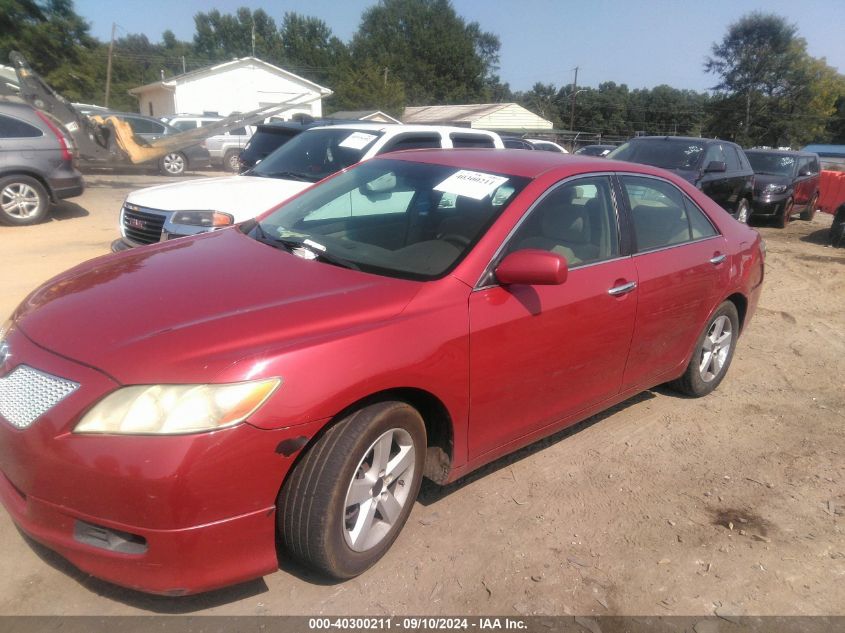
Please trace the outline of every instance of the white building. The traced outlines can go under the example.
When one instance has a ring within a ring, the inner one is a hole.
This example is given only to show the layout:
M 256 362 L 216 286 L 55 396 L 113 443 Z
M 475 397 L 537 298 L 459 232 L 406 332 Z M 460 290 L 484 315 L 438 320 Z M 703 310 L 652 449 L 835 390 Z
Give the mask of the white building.
M 407 124 L 450 125 L 497 131 L 540 131 L 553 129 L 553 123 L 533 113 L 516 103 L 494 103 L 492 104 L 477 104 L 406 107 L 402 119 Z
M 285 111 L 278 116 L 288 119 L 295 114 L 302 113 L 316 118 L 322 116 L 322 99 L 332 94 L 331 90 L 254 57 L 245 57 L 172 77 L 153 83 L 130 89 L 129 93 L 139 98 L 139 110 L 141 114 L 158 117 L 180 113 L 199 113 L 213 112 L 223 116 L 236 112 L 247 112 L 280 103 L 301 104 L 298 108 Z

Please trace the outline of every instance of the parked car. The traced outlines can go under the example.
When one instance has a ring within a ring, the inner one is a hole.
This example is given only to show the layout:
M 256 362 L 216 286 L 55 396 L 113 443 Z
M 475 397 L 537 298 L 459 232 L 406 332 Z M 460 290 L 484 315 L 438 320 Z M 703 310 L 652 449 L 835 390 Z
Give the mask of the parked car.
M 776 219 L 780 227 L 785 227 L 793 214 L 799 213 L 802 220 L 811 221 L 814 217 L 819 195 L 820 169 L 818 154 L 782 150 L 760 149 L 744 151 L 755 173 L 754 197 L 752 203 L 752 216 Z
M 210 137 L 204 141 L 210 157 L 210 161 L 213 166 L 219 166 L 228 171 L 236 173 L 240 171 L 240 155 L 255 131 L 255 125 L 244 125 Z M 219 116 L 179 114 L 171 117 L 163 117 L 161 120 L 181 131 L 186 131 L 196 129 L 223 119 Z
M 616 145 L 609 145 L 595 144 L 593 145 L 587 145 L 578 149 L 573 153 L 580 155 L 593 156 L 597 156 L 601 157 L 605 156 L 615 149 L 616 149 Z
M 508 136 L 501 136 L 505 148 L 510 149 L 515 149 L 534 150 L 535 148 L 531 142 L 520 137 Z
M 212 230 L 250 219 L 272 208 L 321 179 L 353 164 L 379 154 L 406 149 L 468 147 L 502 148 L 502 142 L 496 133 L 465 128 L 390 124 L 358 123 L 310 128 L 289 141 L 250 170 L 239 176 L 197 180 L 148 188 L 129 193 L 120 214 L 121 238 L 111 245 L 114 251 Z
M 180 176 L 190 169 L 204 168 L 210 166 L 210 155 L 205 145 L 205 141 L 177 151 L 173 151 L 156 160 L 155 165 L 161 174 L 171 176 Z M 136 136 L 146 140 L 153 140 L 163 136 L 177 134 L 182 131 L 157 119 L 138 114 L 119 112 L 102 112 L 98 111 L 90 113 L 105 117 L 114 116 L 128 123 Z M 84 166 L 93 166 L 97 167 L 108 166 L 98 162 L 85 162 Z M 143 167 L 150 167 L 150 162 L 139 165 Z
M 509 149 L 519 149 L 547 151 L 557 153 L 569 153 L 565 149 L 556 143 L 549 141 L 537 139 L 529 139 L 516 136 L 505 136 L 501 137 L 505 147 Z
M 722 140 L 685 137 L 638 137 L 630 140 L 608 154 L 607 158 L 651 165 L 673 171 L 704 192 L 742 223 L 746 223 L 750 215 L 754 183 L 754 172 L 741 148 L 736 144 Z
M 309 123 L 286 122 L 282 123 L 259 124 L 239 156 L 238 172 L 242 173 L 247 171 L 295 136 L 306 129 L 321 125 Z
M 84 187 L 83 176 L 76 170 L 73 143 L 62 127 L 47 114 L 28 105 L 11 100 L 5 100 L 0 103 L 0 222 L 9 225 L 29 225 L 43 220 L 49 213 L 50 205 L 60 200 L 82 195 Z
M 276 571 L 279 552 L 333 578 L 351 578 L 376 563 L 394 541 L 411 512 L 423 477 L 446 484 L 487 463 L 666 381 L 688 396 L 703 396 L 716 389 L 728 371 L 740 335 L 755 312 L 763 281 L 763 246 L 758 232 L 729 218 L 713 201 L 679 177 L 651 167 L 538 152 L 432 151 L 394 153 L 345 169 L 259 219 L 211 233 L 95 259 L 46 282 L 22 303 L 0 335 L 8 354 L 0 368 L 0 498 L 19 528 L 96 577 L 147 592 L 184 596 Z

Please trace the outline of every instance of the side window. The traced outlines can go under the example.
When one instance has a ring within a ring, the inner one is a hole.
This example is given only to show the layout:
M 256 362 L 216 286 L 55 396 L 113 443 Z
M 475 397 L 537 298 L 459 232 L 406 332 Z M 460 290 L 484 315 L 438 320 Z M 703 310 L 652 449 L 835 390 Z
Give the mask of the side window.
M 725 146 L 723 149 L 726 160 L 726 167 L 727 171 L 740 171 L 743 169 L 735 147 L 731 146 Z
M 235 136 L 243 136 L 247 135 L 247 132 L 245 128 L 241 127 L 239 128 L 235 128 L 229 131 L 229 134 Z
M 0 138 L 31 138 L 43 136 L 42 131 L 35 127 L 29 124 L 14 118 L 5 116 L 0 116 Z
M 450 133 L 450 138 L 454 148 L 494 148 L 495 146 L 492 138 L 485 135 L 473 134 Z
M 195 121 L 184 120 L 182 121 L 178 121 L 171 123 L 172 126 L 180 131 L 185 131 L 197 128 Z
M 817 158 L 813 157 L 809 159 L 810 161 L 810 169 L 814 176 L 815 175 L 819 174 L 820 170 L 819 161 Z
M 135 134 L 160 134 L 164 132 L 165 127 L 152 121 L 144 119 L 129 117 L 123 118 L 130 126 Z
M 707 148 L 702 166 L 706 169 L 709 164 L 714 161 L 723 162 L 727 163 L 725 155 L 721 145 L 717 144 L 712 144 Z
M 715 230 L 701 211 L 687 199 L 679 189 L 670 183 L 661 180 L 631 176 L 621 176 L 623 187 L 629 201 L 638 253 L 675 245 L 716 234 Z
M 550 191 L 531 212 L 513 237 L 508 247 L 509 251 L 533 248 L 555 252 L 565 257 L 570 267 L 609 259 L 619 255 L 617 222 L 609 177 L 592 177 L 579 179 L 565 183 Z
M 437 148 L 441 148 L 441 140 L 439 134 L 408 134 L 399 136 L 388 142 L 385 146 L 379 153 L 414 149 Z

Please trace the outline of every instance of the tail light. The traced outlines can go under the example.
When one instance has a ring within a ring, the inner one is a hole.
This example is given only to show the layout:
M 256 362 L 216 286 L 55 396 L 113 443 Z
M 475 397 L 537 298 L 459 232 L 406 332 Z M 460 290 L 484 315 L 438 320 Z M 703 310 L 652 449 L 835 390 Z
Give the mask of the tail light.
M 36 110 L 35 112 L 55 136 L 59 143 L 61 150 L 62 159 L 66 161 L 72 161 L 73 155 L 70 144 L 64 134 L 55 124 L 51 119 L 40 110 Z

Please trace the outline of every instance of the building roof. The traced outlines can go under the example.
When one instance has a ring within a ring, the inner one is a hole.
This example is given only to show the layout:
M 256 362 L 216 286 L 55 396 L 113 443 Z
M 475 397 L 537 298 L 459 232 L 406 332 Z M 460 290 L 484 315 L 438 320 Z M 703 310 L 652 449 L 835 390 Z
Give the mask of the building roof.
M 355 110 L 353 111 L 339 111 L 328 115 L 324 118 L 337 119 L 360 120 L 364 121 L 376 119 L 378 116 L 390 122 L 397 123 L 402 123 L 399 120 L 379 110 Z
M 324 96 L 332 94 L 332 90 L 255 57 L 245 57 L 184 73 L 162 80 L 130 89 L 129 93 L 135 95 L 158 87 L 172 89 L 179 84 L 188 82 L 208 75 L 217 74 L 239 67 L 254 65 L 262 66 L 269 71 L 305 85 Z

